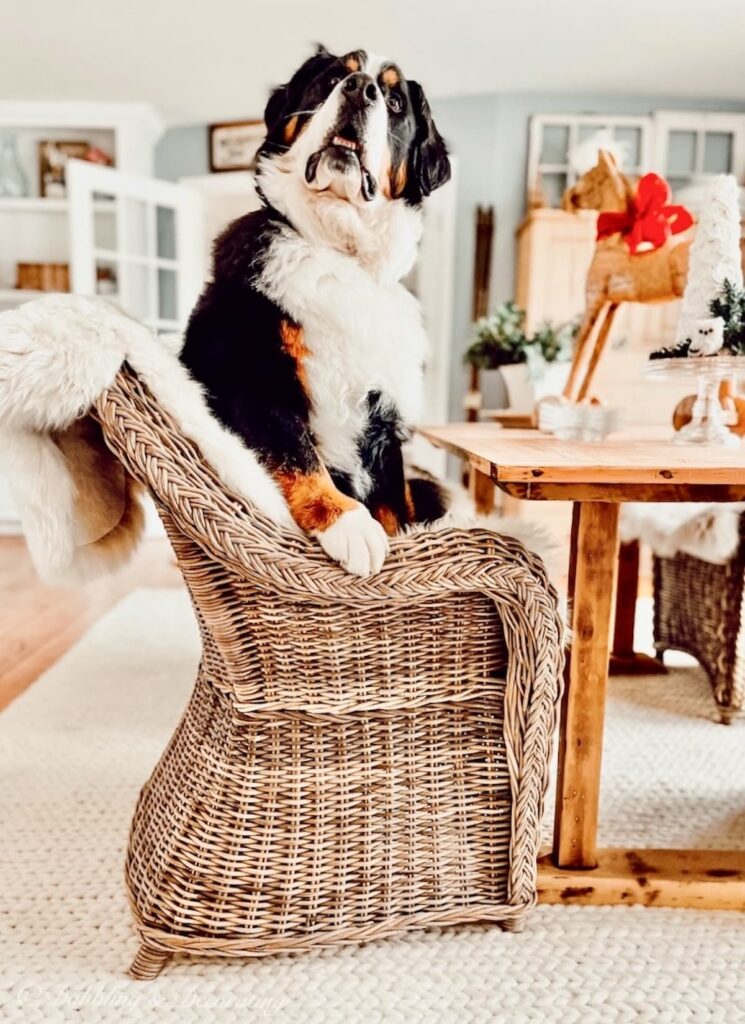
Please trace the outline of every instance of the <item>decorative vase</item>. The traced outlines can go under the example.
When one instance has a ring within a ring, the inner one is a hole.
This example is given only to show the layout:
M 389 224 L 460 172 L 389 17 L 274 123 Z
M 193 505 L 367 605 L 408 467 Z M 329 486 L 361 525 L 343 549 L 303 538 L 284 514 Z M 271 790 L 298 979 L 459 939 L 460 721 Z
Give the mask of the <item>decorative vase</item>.
M 0 135 L 0 196 L 17 198 L 27 196 L 29 192 L 28 180 L 19 160 L 16 147 L 16 133 L 5 133 Z
M 571 362 L 566 360 L 557 360 L 549 363 L 542 360 L 540 364 L 534 363 L 529 367 L 535 402 L 548 396 L 561 396 L 568 378 Z
M 507 393 L 507 406 L 510 410 L 520 413 L 529 413 L 533 411 L 535 401 L 533 385 L 527 363 L 523 362 L 500 367 L 500 372 L 504 382 Z
M 508 399 L 507 404 L 508 408 L 518 413 L 527 413 L 532 412 L 537 401 L 547 396 L 561 396 L 567 380 L 571 363 L 564 361 L 548 362 L 531 360 L 526 363 L 520 363 L 501 367 L 500 370 L 507 392 Z

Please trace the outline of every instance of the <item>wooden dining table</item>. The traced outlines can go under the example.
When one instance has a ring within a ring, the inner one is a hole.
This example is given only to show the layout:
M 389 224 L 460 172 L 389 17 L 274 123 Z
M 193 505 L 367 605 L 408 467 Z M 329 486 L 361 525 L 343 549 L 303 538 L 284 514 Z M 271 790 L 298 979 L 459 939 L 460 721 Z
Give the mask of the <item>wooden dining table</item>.
M 721 448 L 675 445 L 664 428 L 621 434 L 600 442 L 567 442 L 535 430 L 507 430 L 494 423 L 465 423 L 419 429 L 426 440 L 470 463 L 476 500 L 481 509 L 493 506 L 495 488 L 524 501 L 567 501 L 573 503 L 568 582 L 571 637 L 560 716 L 553 848 L 539 859 L 538 901 L 549 903 L 625 904 L 730 909 L 745 909 L 745 851 L 636 849 L 598 849 L 597 839 L 604 721 L 619 563 L 619 506 L 624 502 L 732 502 L 745 500 L 745 447 Z M 735 723 L 731 728 L 745 728 L 745 723 Z

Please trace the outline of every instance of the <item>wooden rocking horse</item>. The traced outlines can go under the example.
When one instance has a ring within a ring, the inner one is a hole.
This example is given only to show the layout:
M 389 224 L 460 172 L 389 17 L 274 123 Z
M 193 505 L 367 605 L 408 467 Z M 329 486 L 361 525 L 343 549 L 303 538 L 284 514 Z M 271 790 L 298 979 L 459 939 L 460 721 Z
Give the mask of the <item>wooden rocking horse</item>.
M 694 219 L 684 207 L 668 205 L 669 188 L 664 180 L 653 174 L 642 176 L 635 190 L 628 178 L 620 172 L 611 153 L 600 150 L 597 165 L 582 176 L 574 187 L 565 192 L 562 204 L 564 209 L 573 213 L 585 209 L 599 210 L 596 247 L 586 280 L 586 308 L 576 340 L 571 369 L 563 395 L 565 400 L 576 402 L 586 399 L 598 364 L 607 345 L 614 318 L 620 304 L 626 302 L 648 303 L 669 301 L 682 296 L 686 280 L 690 242 L 687 231 Z

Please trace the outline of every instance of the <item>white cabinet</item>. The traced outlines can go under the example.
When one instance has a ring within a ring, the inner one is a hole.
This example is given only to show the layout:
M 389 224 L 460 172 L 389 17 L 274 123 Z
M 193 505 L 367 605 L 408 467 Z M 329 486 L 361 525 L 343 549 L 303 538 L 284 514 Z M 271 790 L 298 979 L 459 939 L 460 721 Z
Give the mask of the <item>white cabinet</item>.
M 39 150 L 41 141 L 86 142 L 113 157 L 118 173 L 146 178 L 152 175 L 154 146 L 162 131 L 162 122 L 148 104 L 0 101 L 0 136 L 12 133 L 17 160 L 27 184 L 27 196 L 0 196 L 0 310 L 13 307 L 37 295 L 37 291 L 16 289 L 19 264 L 56 264 L 68 266 L 70 282 L 82 271 L 72 265 L 71 238 L 77 214 L 70 194 L 49 199 L 41 194 Z M 116 201 L 108 199 L 94 203 L 89 211 L 96 238 L 113 240 L 117 226 L 118 209 Z M 16 513 L 7 487 L 0 477 L 0 533 L 16 533 L 19 529 Z M 100 281 L 96 281 L 85 291 L 113 291 L 117 284 L 106 275 Z M 83 165 L 94 171 L 100 169 L 93 165 Z
M 741 183 L 745 174 L 745 115 L 741 113 L 713 111 L 657 110 L 648 115 L 556 114 L 536 114 L 531 117 L 528 159 L 527 192 L 529 207 L 559 207 L 564 190 L 576 183 L 578 173 L 572 162 L 580 153 L 582 145 L 600 137 L 618 147 L 621 157 L 621 170 L 634 178 L 648 171 L 654 171 L 666 177 L 677 200 L 687 202 L 691 187 L 701 189 L 715 174 L 734 174 Z
M 152 174 L 154 145 L 162 131 L 162 124 L 152 108 L 145 104 L 124 104 L 15 102 L 3 101 L 0 105 L 0 135 L 12 134 L 18 161 L 26 181 L 28 194 L 20 197 L 0 195 L 0 308 L 7 308 L 31 296 L 17 292 L 18 264 L 69 264 L 70 206 L 69 197 L 46 198 L 41 194 L 40 167 L 40 143 L 47 141 L 66 142 L 86 142 L 112 157 L 118 170 L 147 177 Z M 102 206 L 97 212 L 103 222 L 107 212 Z
M 636 177 L 650 168 L 653 140 L 653 119 L 648 116 L 585 114 L 539 114 L 531 116 L 528 157 L 527 194 L 529 207 L 539 206 L 558 207 L 565 189 L 575 184 L 578 176 L 577 169 L 572 163 L 583 144 L 602 138 L 607 139 L 617 148 L 622 157 L 621 162 L 623 172 Z

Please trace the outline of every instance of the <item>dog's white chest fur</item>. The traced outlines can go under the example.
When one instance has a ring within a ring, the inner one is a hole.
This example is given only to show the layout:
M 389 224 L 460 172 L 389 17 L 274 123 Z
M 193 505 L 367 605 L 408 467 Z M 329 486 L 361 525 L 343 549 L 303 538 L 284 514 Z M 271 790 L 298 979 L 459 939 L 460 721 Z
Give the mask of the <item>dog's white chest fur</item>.
M 361 467 L 358 444 L 365 427 L 369 392 L 379 392 L 394 405 L 407 424 L 416 420 L 420 412 L 426 341 L 418 300 L 398 282 L 379 281 L 353 258 L 326 246 L 312 245 L 290 230 L 273 241 L 260 282 L 261 290 L 302 326 L 307 353 L 302 364 L 312 403 L 311 425 L 326 465 L 349 474 L 359 489 L 367 490 Z

